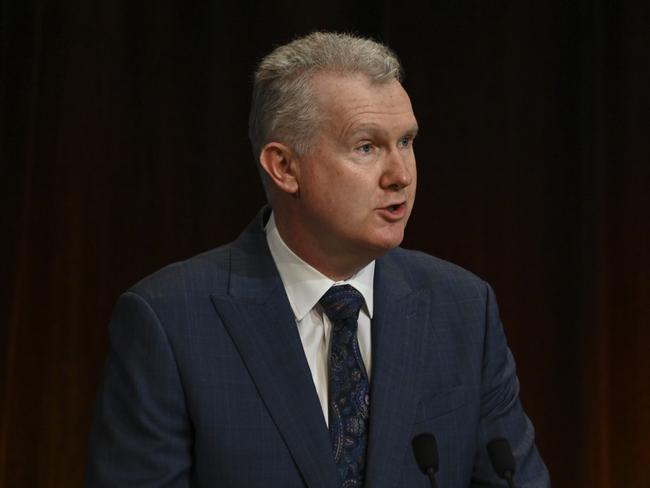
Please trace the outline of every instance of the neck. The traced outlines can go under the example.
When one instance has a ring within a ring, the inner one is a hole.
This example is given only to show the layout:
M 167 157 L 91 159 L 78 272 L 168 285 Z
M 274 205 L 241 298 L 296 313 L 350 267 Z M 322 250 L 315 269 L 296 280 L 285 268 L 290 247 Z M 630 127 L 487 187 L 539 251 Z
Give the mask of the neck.
M 295 227 L 284 224 L 281 219 L 278 219 L 276 214 L 276 226 L 280 236 L 289 249 L 293 252 L 301 259 L 321 273 L 334 281 L 343 281 L 348 279 L 370 263 L 375 257 L 355 255 L 346 250 L 340 249 L 325 249 L 322 242 L 315 242 L 303 233 L 296 234 L 290 230 Z

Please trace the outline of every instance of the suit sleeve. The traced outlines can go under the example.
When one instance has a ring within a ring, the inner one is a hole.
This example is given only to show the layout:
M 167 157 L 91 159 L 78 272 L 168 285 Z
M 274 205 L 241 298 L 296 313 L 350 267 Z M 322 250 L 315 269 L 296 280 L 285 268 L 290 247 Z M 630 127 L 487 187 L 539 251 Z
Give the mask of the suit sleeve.
M 137 294 L 128 291 L 118 300 L 109 329 L 110 347 L 103 384 L 99 391 L 94 419 L 90 437 L 86 484 L 88 488 L 114 487 L 118 486 L 170 488 L 188 487 L 191 469 L 192 429 L 188 417 L 183 389 L 174 355 L 159 319 L 149 304 Z
M 522 408 L 519 398 L 519 386 L 513 357 L 507 345 L 494 294 L 490 286 L 486 285 L 487 290 L 486 309 L 486 329 L 482 367 L 480 416 L 477 451 L 472 486 L 477 487 L 507 486 L 506 482 L 497 477 L 491 465 L 486 448 L 487 443 L 495 438 L 504 437 L 510 442 L 515 457 L 516 471 L 514 478 L 515 484 L 520 488 L 544 488 L 551 487 L 548 472 L 536 448 L 534 428 Z

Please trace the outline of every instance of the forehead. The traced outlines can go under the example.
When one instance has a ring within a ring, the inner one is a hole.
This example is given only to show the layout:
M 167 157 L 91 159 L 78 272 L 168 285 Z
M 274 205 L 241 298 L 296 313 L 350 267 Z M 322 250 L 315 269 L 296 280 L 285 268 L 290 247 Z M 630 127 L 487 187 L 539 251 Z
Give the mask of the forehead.
M 384 126 L 385 129 L 410 130 L 417 125 L 408 94 L 397 80 L 393 80 L 382 83 L 372 83 L 368 77 L 362 74 L 346 75 L 326 72 L 316 74 L 312 81 L 312 85 L 315 98 L 321 112 L 327 120 L 337 126 L 342 130 L 350 130 L 359 125 L 372 124 Z

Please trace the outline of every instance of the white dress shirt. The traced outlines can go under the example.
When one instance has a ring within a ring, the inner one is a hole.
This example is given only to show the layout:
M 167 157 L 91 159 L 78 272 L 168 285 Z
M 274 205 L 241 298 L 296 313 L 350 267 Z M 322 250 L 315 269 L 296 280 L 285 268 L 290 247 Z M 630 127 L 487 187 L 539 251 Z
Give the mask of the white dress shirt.
M 328 424 L 328 363 L 331 322 L 318 302 L 332 285 L 349 284 L 363 295 L 366 304 L 361 309 L 358 320 L 358 340 L 360 350 L 369 379 L 371 370 L 371 321 L 373 310 L 373 286 L 375 261 L 373 261 L 347 280 L 336 282 L 324 275 L 300 258 L 288 247 L 279 233 L 272 213 L 265 228 L 269 248 L 278 270 L 295 317 L 299 333 L 325 420 Z

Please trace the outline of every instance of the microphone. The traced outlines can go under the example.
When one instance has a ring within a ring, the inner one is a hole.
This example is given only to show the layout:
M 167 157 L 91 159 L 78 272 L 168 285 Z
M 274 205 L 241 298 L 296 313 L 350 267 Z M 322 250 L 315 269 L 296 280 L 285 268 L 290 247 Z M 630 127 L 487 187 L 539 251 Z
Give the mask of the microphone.
M 491 463 L 497 475 L 501 478 L 507 481 L 509 488 L 516 488 L 513 478 L 515 471 L 515 461 L 509 441 L 504 438 L 496 438 L 487 443 L 487 449 Z
M 438 463 L 439 465 L 437 443 L 434 435 L 430 433 L 420 433 L 412 439 L 412 446 L 417 463 L 422 472 L 428 476 L 430 480 L 432 488 L 437 488 L 435 476 L 438 470 Z

